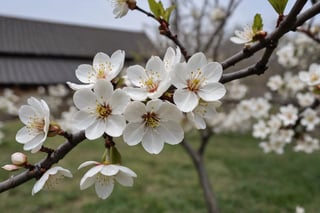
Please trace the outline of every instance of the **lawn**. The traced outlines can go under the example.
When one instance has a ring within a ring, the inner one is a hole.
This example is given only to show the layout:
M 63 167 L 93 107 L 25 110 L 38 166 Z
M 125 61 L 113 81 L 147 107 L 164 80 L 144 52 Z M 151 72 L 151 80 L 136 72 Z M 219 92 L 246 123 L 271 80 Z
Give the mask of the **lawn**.
M 103 152 L 103 146 L 102 141 L 86 141 L 70 153 L 67 158 L 63 159 L 59 164 L 73 171 L 74 179 L 65 179 L 61 186 L 53 191 L 42 191 L 31 197 L 31 190 L 35 181 L 31 181 L 7 192 L 0 194 L 0 208 L 8 212 L 110 212 L 117 213 L 130 212 L 134 213 L 149 212 L 155 213 L 198 212 L 206 212 L 201 190 L 198 182 L 197 175 L 189 158 L 181 146 L 174 146 L 166 145 L 163 151 L 158 155 L 151 155 L 145 152 L 140 146 L 130 147 L 119 140 L 117 146 L 123 157 L 123 164 L 136 172 L 138 176 L 133 187 L 129 188 L 116 185 L 113 194 L 106 200 L 101 200 L 96 196 L 93 187 L 83 191 L 79 190 L 79 182 L 86 169 L 76 170 L 82 162 L 89 160 L 99 160 Z M 248 213 L 252 212 L 267 213 L 271 212 L 292 213 L 297 205 L 303 206 L 307 213 L 319 212 L 320 200 L 320 154 L 316 153 L 309 155 L 301 153 L 296 153 L 288 149 L 284 155 L 264 154 L 258 147 L 258 141 L 245 134 L 225 134 L 212 138 L 206 154 L 206 164 L 218 201 L 221 211 L 225 213 L 243 212 Z M 16 130 L 20 128 L 22 124 L 15 122 L 10 122 L 4 129 L 7 135 L 5 143 L 0 146 L 0 160 L 1 166 L 9 162 L 11 152 L 22 151 L 22 146 L 14 141 Z M 47 146 L 56 147 L 64 138 L 57 137 L 48 141 Z M 13 174 L 0 170 L 0 180 L 4 180 Z M 44 156 L 42 153 L 31 157 L 31 163 Z M 196 141 L 194 133 L 191 138 L 195 145 Z

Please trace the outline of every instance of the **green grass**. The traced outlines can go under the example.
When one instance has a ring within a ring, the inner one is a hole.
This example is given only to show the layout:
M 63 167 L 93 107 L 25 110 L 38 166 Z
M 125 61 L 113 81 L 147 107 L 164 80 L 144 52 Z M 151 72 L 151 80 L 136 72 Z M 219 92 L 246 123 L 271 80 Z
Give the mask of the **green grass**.
M 117 146 L 122 155 L 124 165 L 134 170 L 138 175 L 133 187 L 129 188 L 116 185 L 113 194 L 106 200 L 100 200 L 95 194 L 93 187 L 83 191 L 79 190 L 79 182 L 86 169 L 78 171 L 77 167 L 83 162 L 89 160 L 99 160 L 103 152 L 103 146 L 102 141 L 85 141 L 59 163 L 72 171 L 75 177 L 71 179 L 66 179 L 60 187 L 53 191 L 42 191 L 31 197 L 31 190 L 35 181 L 33 180 L 14 189 L 0 194 L 0 208 L 10 212 L 111 212 L 116 213 L 131 212 L 135 213 L 148 212 L 156 213 L 197 212 L 206 212 L 201 189 L 199 185 L 198 178 L 190 159 L 181 146 L 174 146 L 166 145 L 163 151 L 158 155 L 151 155 L 145 152 L 140 146 L 130 147 L 118 140 Z M 301 153 L 295 153 L 288 149 L 285 155 L 265 154 L 258 148 L 258 142 L 247 135 L 225 134 L 213 138 L 208 147 L 206 155 L 206 164 L 218 201 L 219 206 L 222 212 L 230 213 L 239 212 L 259 212 L 264 213 L 275 212 L 292 213 L 297 205 L 303 206 L 308 213 L 319 212 L 320 194 L 320 171 L 319 167 L 320 159 L 319 152 L 309 155 Z M 22 151 L 22 146 L 14 141 L 15 131 L 21 127 L 21 123 L 11 122 L 4 128 L 7 135 L 5 143 L 0 146 L 0 161 L 1 165 L 9 163 L 11 152 Z M 64 139 L 57 137 L 45 144 L 55 147 Z M 0 180 L 4 180 L 13 174 L 0 170 Z M 31 163 L 45 155 L 35 156 L 29 154 Z M 193 145 L 197 144 L 196 135 L 192 135 Z

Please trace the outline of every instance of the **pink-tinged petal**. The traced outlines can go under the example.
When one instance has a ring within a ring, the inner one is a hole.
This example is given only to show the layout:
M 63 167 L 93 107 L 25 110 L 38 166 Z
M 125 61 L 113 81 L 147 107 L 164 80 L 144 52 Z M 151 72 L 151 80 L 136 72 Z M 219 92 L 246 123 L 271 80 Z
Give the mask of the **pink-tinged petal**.
M 113 94 L 109 100 L 108 99 L 108 104 L 110 105 L 112 110 L 112 114 L 122 114 L 129 103 L 130 102 L 130 98 L 125 92 L 118 89 L 113 93 Z
M 90 140 L 94 140 L 102 136 L 105 131 L 105 124 L 104 120 L 100 119 L 98 119 L 98 120 L 89 126 L 89 127 L 85 129 L 85 136 Z
M 96 77 L 95 79 L 96 73 L 92 66 L 87 64 L 81 64 L 83 65 L 79 65 L 75 72 L 76 77 L 82 82 L 85 83 L 94 83 L 96 79 Z
M 77 168 L 80 169 L 90 165 L 96 165 L 94 166 L 101 164 L 99 162 L 95 161 L 87 161 L 83 163 Z
M 160 126 L 157 129 L 162 137 L 163 137 L 164 141 L 169 144 L 174 145 L 179 143 L 183 140 L 184 136 L 184 132 L 181 126 L 177 123 L 173 121 L 169 121 L 165 122 L 161 122 Z
M 145 127 L 144 123 L 128 123 L 123 133 L 123 136 L 124 142 L 131 146 L 137 145 L 142 139 L 144 137 L 146 130 L 145 132 Z
M 88 107 L 89 108 L 91 109 L 96 107 L 96 97 L 92 91 L 90 90 L 92 89 L 82 89 L 77 91 L 76 91 L 73 97 L 73 101 L 76 106 L 78 109 L 87 111 Z
M 83 176 L 80 182 L 80 189 L 83 190 L 88 188 L 94 184 L 96 180 L 96 177 L 95 176 L 89 177 L 84 176 L 84 178 Z
M 199 95 L 203 100 L 208 101 L 216 101 L 220 99 L 226 94 L 226 90 L 223 84 L 219 83 L 210 83 L 201 88 L 198 92 Z
M 145 70 L 142 66 L 138 65 L 133 65 L 135 66 L 131 66 L 126 70 L 128 79 L 134 86 L 141 87 L 144 85 L 144 80 L 145 82 L 148 78 L 148 76 L 146 74 Z
M 142 117 L 146 112 L 145 105 L 142 103 L 138 101 L 133 101 L 135 102 L 131 102 L 126 108 L 124 114 L 126 120 L 130 122 L 141 122 L 143 121 Z
M 37 135 L 36 133 L 31 131 L 25 126 L 23 127 L 17 132 L 16 137 L 16 141 L 23 144 L 28 142 L 35 138 Z
M 150 76 L 155 76 L 159 79 L 163 79 L 166 75 L 166 71 L 165 70 L 163 61 L 158 57 L 156 56 L 152 56 L 148 61 L 146 65 L 146 69 L 145 72 Z M 155 73 L 157 74 L 154 74 Z
M 176 106 L 176 105 L 166 102 L 164 102 L 161 106 L 159 110 L 157 112 L 158 116 L 160 119 L 161 120 L 171 120 L 177 122 L 179 122 L 182 118 L 182 114 Z
M 146 111 L 149 112 L 157 112 L 160 108 L 163 102 L 164 101 L 162 101 L 158 99 L 154 99 L 156 100 L 152 100 L 147 103 L 146 107 Z
M 202 68 L 203 76 L 205 76 L 207 80 L 205 81 L 210 82 L 217 82 L 221 79 L 222 73 L 222 68 L 221 64 L 220 64 L 216 62 L 210 62 Z
M 105 165 L 100 172 L 102 174 L 105 176 L 112 176 L 116 175 L 119 171 L 119 167 L 116 165 Z
M 113 179 L 109 178 L 109 181 L 96 181 L 95 184 L 95 190 L 99 198 L 104 199 L 108 198 L 111 194 L 113 190 L 114 186 L 114 182 Z
M 123 90 L 129 95 L 132 100 L 140 101 L 144 101 L 148 97 L 148 93 L 146 89 L 144 88 L 137 88 L 129 87 L 125 87 Z
M 84 84 L 86 85 L 77 84 L 70 82 L 66 82 L 69 87 L 74 90 L 87 89 L 92 89 L 94 85 L 95 84 Z
M 132 187 L 134 182 L 132 177 L 127 174 L 123 172 L 119 172 L 115 177 L 116 181 L 120 184 L 127 187 Z
M 21 168 L 22 167 L 11 164 L 7 164 L 1 167 L 1 168 L 8 171 L 15 171 Z
M 125 118 L 121 115 L 109 115 L 105 123 L 105 132 L 109 135 L 113 137 L 117 137 L 121 136 L 126 125 L 126 123 Z
M 42 144 L 45 140 L 46 139 L 46 135 L 42 134 L 37 135 L 36 137 L 24 144 L 24 150 L 31 150 L 41 145 L 42 145 Z
M 194 71 L 198 69 L 199 69 L 207 64 L 207 60 L 205 55 L 203 53 L 199 52 L 194 54 L 193 54 L 188 61 L 187 64 L 189 68 L 189 69 Z
M 187 80 L 190 76 L 187 75 L 189 69 L 186 63 L 180 63 L 175 65 L 172 72 L 170 72 L 172 84 L 177 88 L 186 88 L 187 86 Z
M 121 171 L 132 177 L 137 177 L 137 174 L 135 172 L 128 168 L 123 166 L 118 166 L 120 171 Z
M 197 95 L 195 93 L 185 89 L 177 89 L 174 94 L 173 98 L 174 102 L 177 106 L 182 112 L 189 112 L 191 111 L 198 105 L 199 99 Z
M 29 105 L 24 105 L 20 107 L 19 112 L 19 117 L 22 122 L 22 123 L 27 124 L 28 124 L 28 123 L 30 119 L 30 117 L 38 117 L 37 113 L 33 107 Z
M 113 85 L 109 81 L 101 79 L 99 79 L 94 86 L 94 91 L 96 98 L 99 102 L 99 103 L 103 105 L 109 100 L 113 93 Z
M 76 125 L 77 129 L 78 129 L 82 130 L 87 128 L 89 126 L 93 124 L 96 120 L 97 119 L 95 114 L 88 113 L 83 111 L 79 111 L 75 113 L 74 114 L 73 121 Z
M 158 154 L 162 151 L 164 144 L 164 142 L 162 136 L 158 133 L 152 129 L 149 128 L 144 136 L 142 140 L 142 145 L 143 147 L 148 153 L 153 154 Z

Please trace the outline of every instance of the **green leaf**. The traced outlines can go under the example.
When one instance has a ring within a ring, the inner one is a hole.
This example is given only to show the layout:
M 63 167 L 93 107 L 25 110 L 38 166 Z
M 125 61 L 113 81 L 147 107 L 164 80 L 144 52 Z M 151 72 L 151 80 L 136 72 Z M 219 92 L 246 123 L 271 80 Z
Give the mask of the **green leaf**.
M 164 13 L 163 18 L 166 22 L 169 22 L 170 17 L 172 12 L 176 7 L 177 6 L 173 5 L 172 6 L 166 9 Z
M 159 18 L 161 15 L 161 5 L 162 7 L 163 9 L 162 2 L 160 6 L 159 2 L 157 2 L 154 0 L 148 0 L 149 6 L 150 9 L 156 18 Z
M 283 15 L 285 9 L 287 4 L 288 0 L 268 0 L 269 2 L 275 10 L 279 15 Z
M 256 14 L 254 18 L 253 24 L 252 27 L 253 32 L 256 33 L 263 30 L 263 21 L 261 15 L 262 14 Z

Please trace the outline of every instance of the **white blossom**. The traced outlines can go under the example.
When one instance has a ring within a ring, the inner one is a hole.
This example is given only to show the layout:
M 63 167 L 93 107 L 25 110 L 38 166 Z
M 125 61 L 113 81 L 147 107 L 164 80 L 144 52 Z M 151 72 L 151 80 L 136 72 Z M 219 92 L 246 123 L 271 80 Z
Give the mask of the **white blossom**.
M 135 101 L 129 104 L 124 114 L 127 121 L 129 122 L 126 127 L 123 133 L 123 138 L 126 143 L 131 146 L 135 145 L 141 142 L 144 149 L 151 154 L 157 154 L 161 152 L 165 143 L 173 145 L 180 143 L 183 140 L 184 134 L 183 130 L 179 123 L 181 119 L 181 112 L 173 104 L 156 99 L 149 101 L 145 106 L 142 102 Z
M 297 152 L 302 151 L 306 153 L 312 153 L 314 151 L 319 149 L 319 140 L 311 137 L 312 136 L 306 135 L 305 136 L 304 134 L 303 139 L 299 139 L 297 142 L 297 144 L 294 148 L 294 152 L 295 151 Z
M 308 85 L 311 86 L 316 86 L 320 84 L 320 64 L 316 64 L 314 63 L 310 65 L 309 70 L 308 72 L 304 71 L 301 71 L 299 74 L 300 79 Z
M 152 56 L 148 61 L 145 69 L 139 65 L 130 66 L 127 70 L 127 77 L 128 79 L 134 87 L 129 87 L 123 88 L 127 93 L 133 100 L 137 100 L 142 101 L 148 98 L 155 99 L 160 97 L 171 85 L 169 75 L 165 70 L 165 66 L 163 62 L 160 58 L 156 56 Z
M 285 67 L 294 67 L 298 65 L 299 64 L 299 60 L 298 59 L 295 55 L 295 49 L 292 43 L 290 43 L 285 46 L 284 46 L 279 50 L 277 52 L 278 60 L 279 64 L 280 64 Z
M 280 107 L 280 114 L 279 112 L 278 116 L 282 121 L 285 126 L 292 125 L 297 121 L 298 117 L 298 109 L 292 105 L 291 104 L 289 105 Z
M 30 97 L 27 101 L 29 105 L 24 105 L 20 107 L 19 112 L 19 117 L 22 122 L 26 125 L 18 131 L 16 135 L 16 141 L 20 143 L 24 144 L 24 150 L 30 150 L 33 152 L 39 151 L 41 147 L 45 140 L 46 140 L 50 124 L 50 111 L 48 106 L 46 102 L 40 99 L 40 101 L 33 97 Z
M 129 7 L 128 3 L 129 4 L 131 4 L 137 2 L 134 0 L 111 0 L 112 5 L 114 9 L 113 8 L 113 13 L 115 16 L 115 18 L 120 18 L 124 16 L 128 13 Z
M 281 76 L 279 75 L 275 75 L 271 77 L 270 77 L 267 83 L 267 85 L 270 89 L 272 91 L 277 91 L 283 87 L 284 83 L 284 82 Z
M 40 190 L 45 189 L 51 189 L 55 188 L 57 184 L 59 184 L 64 177 L 69 177 L 69 178 L 73 177 L 71 172 L 68 170 L 58 166 L 59 167 L 54 167 L 47 170 L 35 184 L 32 190 L 32 195 L 33 195 L 39 192 Z
M 211 17 L 210 17 L 213 22 L 219 21 L 223 20 L 226 16 L 226 12 L 224 8 L 220 7 L 215 7 L 211 12 Z
M 298 93 L 296 97 L 297 97 L 298 102 L 301 107 L 305 107 L 309 106 L 313 104 L 315 100 L 315 96 L 312 93 L 308 92 L 306 93 Z
M 231 41 L 236 44 L 244 44 L 252 42 L 255 35 L 254 30 L 253 32 L 252 26 L 251 26 L 248 25 L 243 28 L 243 31 L 236 30 L 235 32 L 235 36 L 230 38 Z
M 174 93 L 173 98 L 174 102 L 177 106 L 182 112 L 191 112 L 198 104 L 200 98 L 208 102 L 216 101 L 220 99 L 225 95 L 226 91 L 224 85 L 218 82 L 222 75 L 222 67 L 219 63 L 215 62 L 210 62 L 208 63 L 206 58 L 203 53 L 196 53 L 189 59 L 187 63 L 180 63 L 175 66 L 175 70 L 171 74 L 172 80 L 172 84 L 177 88 Z
M 95 166 L 88 170 L 82 178 L 80 182 L 80 189 L 82 190 L 86 189 L 94 184 L 96 193 L 100 199 L 104 199 L 108 198 L 112 192 L 114 187 L 114 183 L 115 179 L 121 185 L 129 187 L 133 186 L 133 178 L 137 177 L 136 173 L 130 169 L 126 167 L 119 165 L 115 164 L 101 163 L 94 161 L 88 161 L 81 164 L 78 169 L 91 165 Z
M 103 80 L 98 80 L 94 86 L 93 90 L 89 89 L 82 89 L 75 92 L 73 99 L 74 99 L 74 103 L 79 110 L 74 116 L 74 122 L 77 124 L 77 128 L 85 130 L 85 134 L 88 139 L 92 140 L 96 139 L 100 137 L 105 133 L 113 137 L 119 137 L 122 133 L 125 127 L 126 123 L 124 118 L 122 114 L 125 108 L 129 102 L 129 96 L 122 91 L 118 89 L 113 92 L 113 86 L 109 81 Z
M 182 58 L 181 52 L 179 48 L 177 46 L 176 51 L 171 47 L 168 47 L 164 56 L 163 61 L 164 62 L 165 70 L 169 73 L 173 71 L 175 65 L 181 62 Z
M 263 120 L 259 120 L 254 126 L 253 124 L 253 136 L 256 138 L 265 139 L 270 132 L 270 129 Z
M 109 57 L 107 54 L 100 52 L 95 55 L 93 61 L 93 65 L 85 64 L 79 65 L 75 72 L 76 75 L 79 81 L 86 84 L 82 85 L 68 82 L 67 83 L 72 89 L 76 90 L 84 88 L 92 88 L 98 79 L 104 79 L 110 81 L 112 80 L 119 74 L 123 67 L 125 58 L 125 52 L 121 50 L 117 50 Z
M 314 110 L 310 108 L 307 108 L 302 114 L 301 124 L 306 127 L 307 132 L 308 131 L 310 131 L 314 130 L 315 126 L 319 124 L 320 123 L 320 119 L 318 115 L 317 116 L 317 111 Z

